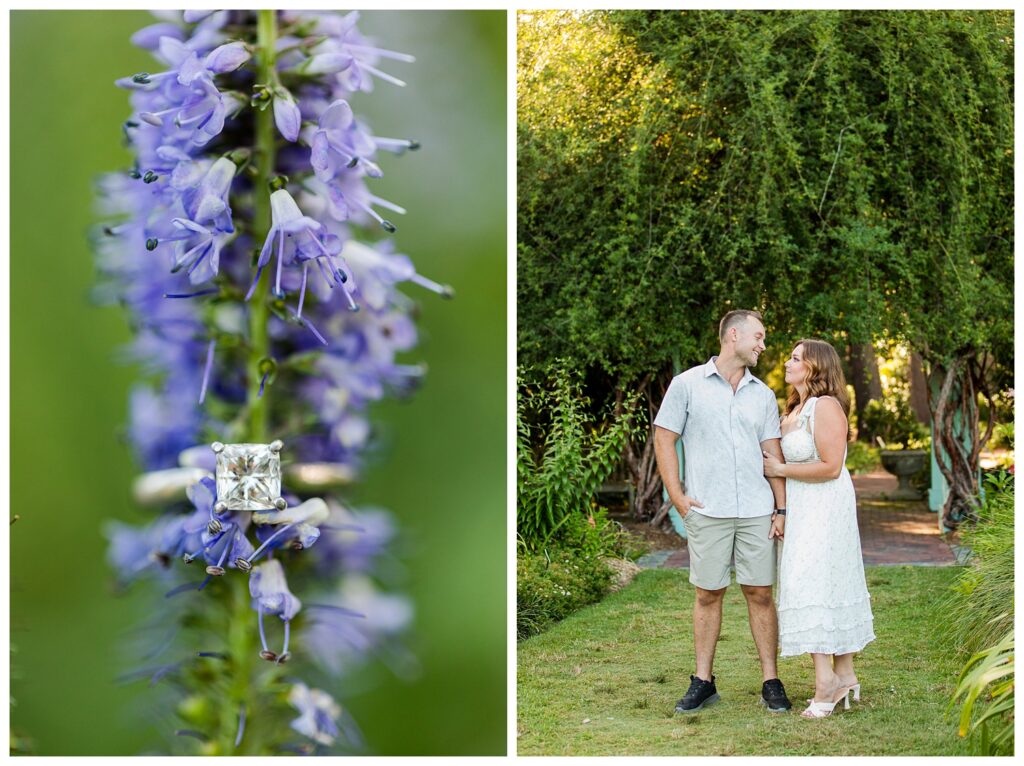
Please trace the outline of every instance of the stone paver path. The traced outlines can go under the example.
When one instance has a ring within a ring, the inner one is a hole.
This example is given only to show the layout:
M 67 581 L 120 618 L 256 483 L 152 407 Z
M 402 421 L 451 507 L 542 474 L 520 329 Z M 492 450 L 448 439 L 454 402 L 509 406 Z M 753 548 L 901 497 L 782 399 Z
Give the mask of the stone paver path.
M 895 491 L 898 483 L 896 478 L 882 469 L 874 472 L 853 477 L 858 499 L 858 521 L 865 566 L 892 565 L 950 566 L 958 563 L 958 556 L 962 557 L 963 551 L 949 535 L 944 539 L 939 533 L 937 514 L 929 510 L 925 501 L 894 501 L 885 499 Z M 638 563 L 644 568 L 689 568 L 689 558 L 685 540 L 680 539 L 680 547 L 669 551 L 654 551 L 643 556 Z

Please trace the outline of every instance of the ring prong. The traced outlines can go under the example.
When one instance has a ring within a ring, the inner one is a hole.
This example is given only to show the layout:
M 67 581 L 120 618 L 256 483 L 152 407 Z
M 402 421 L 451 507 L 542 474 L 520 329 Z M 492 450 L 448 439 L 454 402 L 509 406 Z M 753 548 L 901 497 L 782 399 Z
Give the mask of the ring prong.
M 279 439 L 273 441 L 269 446 L 270 450 L 275 453 L 279 453 L 283 449 L 284 443 Z
M 218 454 L 224 450 L 224 444 L 218 441 L 216 441 L 211 444 L 211 448 L 214 453 Z
M 215 513 L 221 514 L 225 513 L 228 509 L 226 502 L 222 501 L 218 501 L 214 506 Z
M 282 511 L 287 508 L 287 501 L 283 497 L 279 497 L 274 500 L 274 505 L 278 510 Z

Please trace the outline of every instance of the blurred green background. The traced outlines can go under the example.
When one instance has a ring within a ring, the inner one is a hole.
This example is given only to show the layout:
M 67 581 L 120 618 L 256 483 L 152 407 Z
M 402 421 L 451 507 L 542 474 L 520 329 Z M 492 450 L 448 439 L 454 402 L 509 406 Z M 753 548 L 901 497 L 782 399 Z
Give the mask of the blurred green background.
M 454 302 L 408 289 L 422 306 L 420 349 L 407 357 L 430 366 L 424 386 L 411 401 L 382 403 L 375 412 L 385 445 L 354 500 L 391 509 L 405 535 L 406 590 L 417 604 L 416 628 L 409 642 L 422 666 L 418 677 L 404 682 L 381 670 L 375 687 L 354 690 L 345 702 L 376 754 L 503 754 L 506 750 L 506 350 L 506 25 L 504 12 L 416 12 L 364 12 L 359 28 L 389 48 L 416 54 L 418 63 L 384 67 L 409 83 L 404 90 L 381 82 L 372 94 L 357 94 L 352 104 L 379 135 L 417 138 L 425 148 L 402 158 L 383 157 L 384 178 L 372 190 L 410 210 L 398 220 L 397 246 L 413 258 L 420 273 L 457 287 Z M 129 339 L 124 314 L 116 308 L 96 308 L 88 300 L 95 273 L 85 234 L 95 217 L 92 184 L 98 174 L 128 166 L 120 125 L 129 114 L 128 93 L 113 87 L 114 78 L 155 67 L 151 57 L 129 45 L 130 34 L 153 20 L 143 12 L 16 11 L 11 13 L 11 501 L 21 520 L 11 528 L 12 730 L 29 739 L 37 755 L 128 755 L 158 748 L 163 734 L 136 710 L 152 692 L 143 682 L 121 687 L 112 680 L 137 662 L 123 650 L 123 635 L 158 604 L 140 589 L 115 599 L 101 531 L 103 519 L 144 520 L 128 494 L 136 467 L 117 433 L 126 420 L 128 390 L 136 373 L 116 361 L 117 347 Z

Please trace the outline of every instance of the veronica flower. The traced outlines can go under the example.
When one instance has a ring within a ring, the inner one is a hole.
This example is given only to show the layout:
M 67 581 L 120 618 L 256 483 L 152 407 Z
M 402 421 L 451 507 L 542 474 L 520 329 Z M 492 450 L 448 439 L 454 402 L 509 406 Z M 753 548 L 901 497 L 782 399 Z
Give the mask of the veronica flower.
M 146 385 L 135 385 L 130 394 L 130 423 L 128 435 L 142 465 L 149 469 L 160 469 L 175 465 L 178 453 L 196 442 L 200 427 L 200 416 L 193 408 L 197 391 L 190 391 L 172 382 L 160 389 Z
M 228 237 L 227 235 L 219 234 L 191 220 L 176 218 L 171 222 L 183 232 L 181 236 L 176 238 L 172 269 L 173 274 L 185 268 L 191 284 L 197 284 L 210 280 L 218 274 L 221 250 Z M 167 298 L 177 294 L 166 294 Z
M 318 665 L 333 675 L 340 675 L 386 643 L 406 630 L 412 619 L 413 611 L 408 599 L 404 596 L 382 592 L 367 578 L 353 575 L 346 579 L 340 589 L 309 604 L 302 639 L 311 656 Z
M 263 648 L 260 656 L 267 660 L 283 662 L 289 657 L 288 647 L 291 621 L 301 608 L 301 601 L 289 591 L 281 563 L 275 558 L 259 565 L 252 570 L 249 580 L 249 587 L 253 600 L 253 608 L 257 611 L 261 643 Z M 264 629 L 264 617 L 267 614 L 279 616 L 284 625 L 284 637 L 282 651 L 278 654 L 269 650 Z
M 352 267 L 353 273 L 359 277 L 360 292 L 369 304 L 376 308 L 384 308 L 393 292 L 394 286 L 401 282 L 409 281 L 447 298 L 454 297 L 454 290 L 449 286 L 439 284 L 417 273 L 411 259 L 403 255 L 385 253 L 378 249 L 371 248 L 353 240 L 348 240 L 341 252 L 341 257 Z
M 311 164 L 318 179 L 324 182 L 331 182 L 342 169 L 349 169 L 361 166 L 369 177 L 380 177 L 382 173 L 379 167 L 368 158 L 376 148 L 376 144 L 363 132 L 355 129 L 356 125 L 352 109 L 346 101 L 339 99 L 326 108 L 320 116 L 317 129 L 312 136 Z
M 175 118 L 176 126 L 192 129 L 191 142 L 198 145 L 204 145 L 220 134 L 223 129 L 225 121 L 229 114 L 233 115 L 243 105 L 238 100 L 221 93 L 211 81 L 203 76 L 195 80 L 196 85 L 182 104 Z
M 280 297 L 285 296 L 281 286 L 281 273 L 284 265 L 301 264 L 303 277 L 299 300 L 299 317 L 305 296 L 309 270 L 311 263 L 328 286 L 338 285 L 346 298 L 350 309 L 357 308 L 344 284 L 348 278 L 337 258 L 341 245 L 337 237 L 325 234 L 323 224 L 304 215 L 291 195 L 284 188 L 271 193 L 272 225 L 261 250 L 257 264 L 257 271 L 246 298 L 251 298 L 263 270 L 269 263 L 276 249 L 277 263 L 274 294 Z
M 182 200 L 186 212 L 191 220 L 197 223 L 213 223 L 219 232 L 234 232 L 228 195 L 237 168 L 233 162 L 226 158 L 220 158 L 210 168 L 196 187 L 185 187 Z
M 275 542 L 274 548 L 279 548 L 288 543 L 294 548 L 303 549 L 311 547 L 320 537 L 319 525 L 326 521 L 329 515 L 327 504 L 320 498 L 311 498 L 300 505 L 287 508 L 281 511 L 257 512 L 253 514 L 253 522 L 260 526 L 262 534 L 260 552 Z M 255 552 L 247 559 L 250 564 L 259 554 Z
M 319 551 L 322 555 L 317 565 L 325 571 L 336 571 L 339 567 L 348 572 L 361 573 L 371 572 L 379 559 L 385 556 L 397 532 L 391 515 L 381 509 L 349 509 L 335 502 L 329 504 L 329 516 L 323 525 Z
M 154 567 L 159 567 L 165 570 L 170 566 L 171 558 L 159 550 L 168 528 L 178 522 L 170 516 L 166 516 L 145 527 L 134 527 L 115 521 L 110 521 L 105 525 L 104 532 L 110 542 L 107 553 L 108 562 L 115 571 L 120 582 L 127 583 L 137 578 L 145 571 Z
M 338 720 L 342 712 L 337 702 L 327 693 L 319 689 L 311 689 L 301 682 L 292 686 L 288 696 L 289 703 L 299 711 L 300 715 L 290 723 L 292 729 L 322 745 L 331 746 L 339 735 Z

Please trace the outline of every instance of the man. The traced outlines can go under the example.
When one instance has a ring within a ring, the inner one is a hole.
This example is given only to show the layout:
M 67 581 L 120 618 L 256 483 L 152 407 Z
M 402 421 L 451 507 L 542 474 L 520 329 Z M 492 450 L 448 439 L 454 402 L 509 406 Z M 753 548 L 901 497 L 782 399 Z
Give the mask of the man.
M 689 689 L 676 706 L 677 713 L 694 713 L 719 700 L 712 668 L 721 625 L 723 597 L 730 580 L 730 559 L 735 556 L 736 578 L 746 599 L 750 626 L 763 671 L 761 703 L 774 713 L 792 708 L 776 668 L 778 629 L 772 590 L 776 574 L 776 541 L 783 538 L 785 515 L 785 481 L 780 479 L 767 480 L 763 474 L 763 451 L 782 459 L 779 409 L 773 391 L 749 371 L 765 348 L 765 328 L 757 311 L 736 310 L 725 315 L 719 325 L 720 353 L 708 361 L 673 378 L 654 423 L 656 458 L 663 483 L 686 528 L 690 560 L 690 581 L 697 591 L 693 613 L 696 668 Z M 682 435 L 686 483 L 681 486 L 675 444 Z

